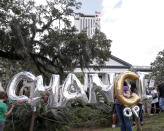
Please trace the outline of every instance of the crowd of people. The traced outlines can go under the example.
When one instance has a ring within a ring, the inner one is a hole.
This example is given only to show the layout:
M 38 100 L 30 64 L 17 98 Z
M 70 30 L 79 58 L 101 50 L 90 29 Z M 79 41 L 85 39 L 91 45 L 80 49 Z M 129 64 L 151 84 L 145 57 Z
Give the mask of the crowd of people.
M 139 108 L 140 109 L 138 114 L 139 116 L 140 124 L 141 126 L 144 124 L 143 119 L 144 116 L 146 116 L 150 117 L 151 115 L 158 114 L 161 112 L 164 112 L 164 81 L 160 81 L 160 84 L 157 86 L 152 87 L 148 87 L 146 90 L 146 95 L 151 95 L 152 97 L 152 101 L 148 101 L 143 103 L 142 102 L 141 100 L 138 104 Z M 125 107 L 125 106 L 120 104 L 116 98 L 113 110 L 112 121 L 112 128 L 115 128 L 118 124 L 119 122 L 121 131 L 132 131 L 132 125 L 135 126 L 136 124 L 136 118 L 134 114 L 132 115 L 132 119 L 129 118 L 123 115 L 123 110 Z M 129 94 L 135 93 L 138 94 L 136 84 L 135 82 L 131 82 L 129 87 L 126 82 L 124 82 L 123 91 L 123 95 L 127 98 L 131 96 Z

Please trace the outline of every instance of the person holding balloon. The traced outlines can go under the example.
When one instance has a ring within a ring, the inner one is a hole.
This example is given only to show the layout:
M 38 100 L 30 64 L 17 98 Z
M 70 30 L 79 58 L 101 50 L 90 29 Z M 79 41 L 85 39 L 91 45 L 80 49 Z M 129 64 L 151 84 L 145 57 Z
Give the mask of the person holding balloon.
M 143 125 L 143 113 L 142 106 L 142 102 L 140 102 L 136 105 L 138 105 L 140 110 L 139 109 L 139 114 L 140 124 Z M 134 93 L 138 94 L 138 89 L 137 91 L 136 83 L 134 81 L 130 83 L 131 85 L 131 92 Z M 134 113 L 132 116 L 133 121 L 133 125 L 137 124 L 136 123 L 136 119 Z
M 129 117 L 124 116 L 123 111 L 125 107 L 125 106 L 120 104 L 118 100 L 119 99 L 115 99 L 115 104 L 116 112 L 120 122 L 120 125 L 121 131 L 132 131 L 131 123 Z M 124 97 L 125 97 L 129 98 L 131 96 L 129 86 L 128 88 L 127 83 L 128 82 L 124 81 L 123 92 Z
M 0 93 L 0 131 L 4 131 L 3 130 L 5 126 L 6 117 L 10 115 L 15 105 L 13 103 L 9 111 L 7 111 L 7 106 L 4 102 L 4 101 L 6 97 L 6 93 L 2 91 Z

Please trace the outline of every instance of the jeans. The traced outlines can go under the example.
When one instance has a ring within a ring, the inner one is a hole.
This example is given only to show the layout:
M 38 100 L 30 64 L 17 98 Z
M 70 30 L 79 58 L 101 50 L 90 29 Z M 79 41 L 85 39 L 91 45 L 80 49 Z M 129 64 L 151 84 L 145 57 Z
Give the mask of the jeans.
M 143 122 L 143 115 L 142 108 L 142 104 L 138 104 L 140 111 L 139 109 L 139 114 L 140 122 Z M 132 117 L 134 123 L 135 121 L 135 115 L 133 113 Z
M 118 118 L 119 118 L 121 131 L 132 131 L 130 119 L 127 117 L 123 115 L 123 110 L 125 107 L 119 104 L 115 104 L 115 107 Z
M 0 131 L 4 131 L 3 130 L 5 126 L 5 122 L 4 121 L 0 121 Z
M 162 98 L 160 97 L 159 105 L 162 110 L 163 112 L 164 110 L 164 98 Z

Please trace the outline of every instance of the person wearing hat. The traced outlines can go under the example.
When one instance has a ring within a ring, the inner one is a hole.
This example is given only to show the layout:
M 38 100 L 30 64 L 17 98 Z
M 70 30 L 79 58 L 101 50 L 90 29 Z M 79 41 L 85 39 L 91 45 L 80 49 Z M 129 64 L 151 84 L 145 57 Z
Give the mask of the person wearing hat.
M 124 117 L 123 111 L 125 107 L 124 105 L 121 105 L 119 101 L 117 100 L 119 99 L 115 99 L 115 107 L 118 118 L 120 123 L 120 127 L 121 131 L 132 131 L 131 123 L 129 118 L 125 116 Z M 131 96 L 129 87 L 128 86 L 126 81 L 124 81 L 123 91 L 123 95 L 128 98 Z

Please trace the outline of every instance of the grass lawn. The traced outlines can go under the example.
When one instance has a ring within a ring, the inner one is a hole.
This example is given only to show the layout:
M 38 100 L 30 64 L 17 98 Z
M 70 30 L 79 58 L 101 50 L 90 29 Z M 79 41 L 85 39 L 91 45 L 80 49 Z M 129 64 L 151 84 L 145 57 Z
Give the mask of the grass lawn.
M 159 113 L 161 114 L 156 114 L 152 116 L 148 116 L 150 117 L 146 116 L 144 118 L 144 124 L 145 125 L 141 126 L 141 131 L 164 131 L 164 113 Z M 93 128 L 87 129 L 85 128 L 73 130 L 74 131 L 120 131 L 120 127 L 114 128 L 109 127 L 107 128 Z M 133 131 L 137 131 L 137 130 L 136 126 L 133 126 Z
M 144 124 L 145 125 L 141 126 L 141 130 L 144 131 L 164 131 L 164 113 L 159 113 L 161 114 L 156 114 L 152 116 L 148 117 L 149 116 L 144 117 Z M 120 128 L 118 127 L 116 128 L 108 128 L 102 129 L 99 131 L 120 131 Z M 137 130 L 136 126 L 133 126 L 133 131 L 136 131 Z

